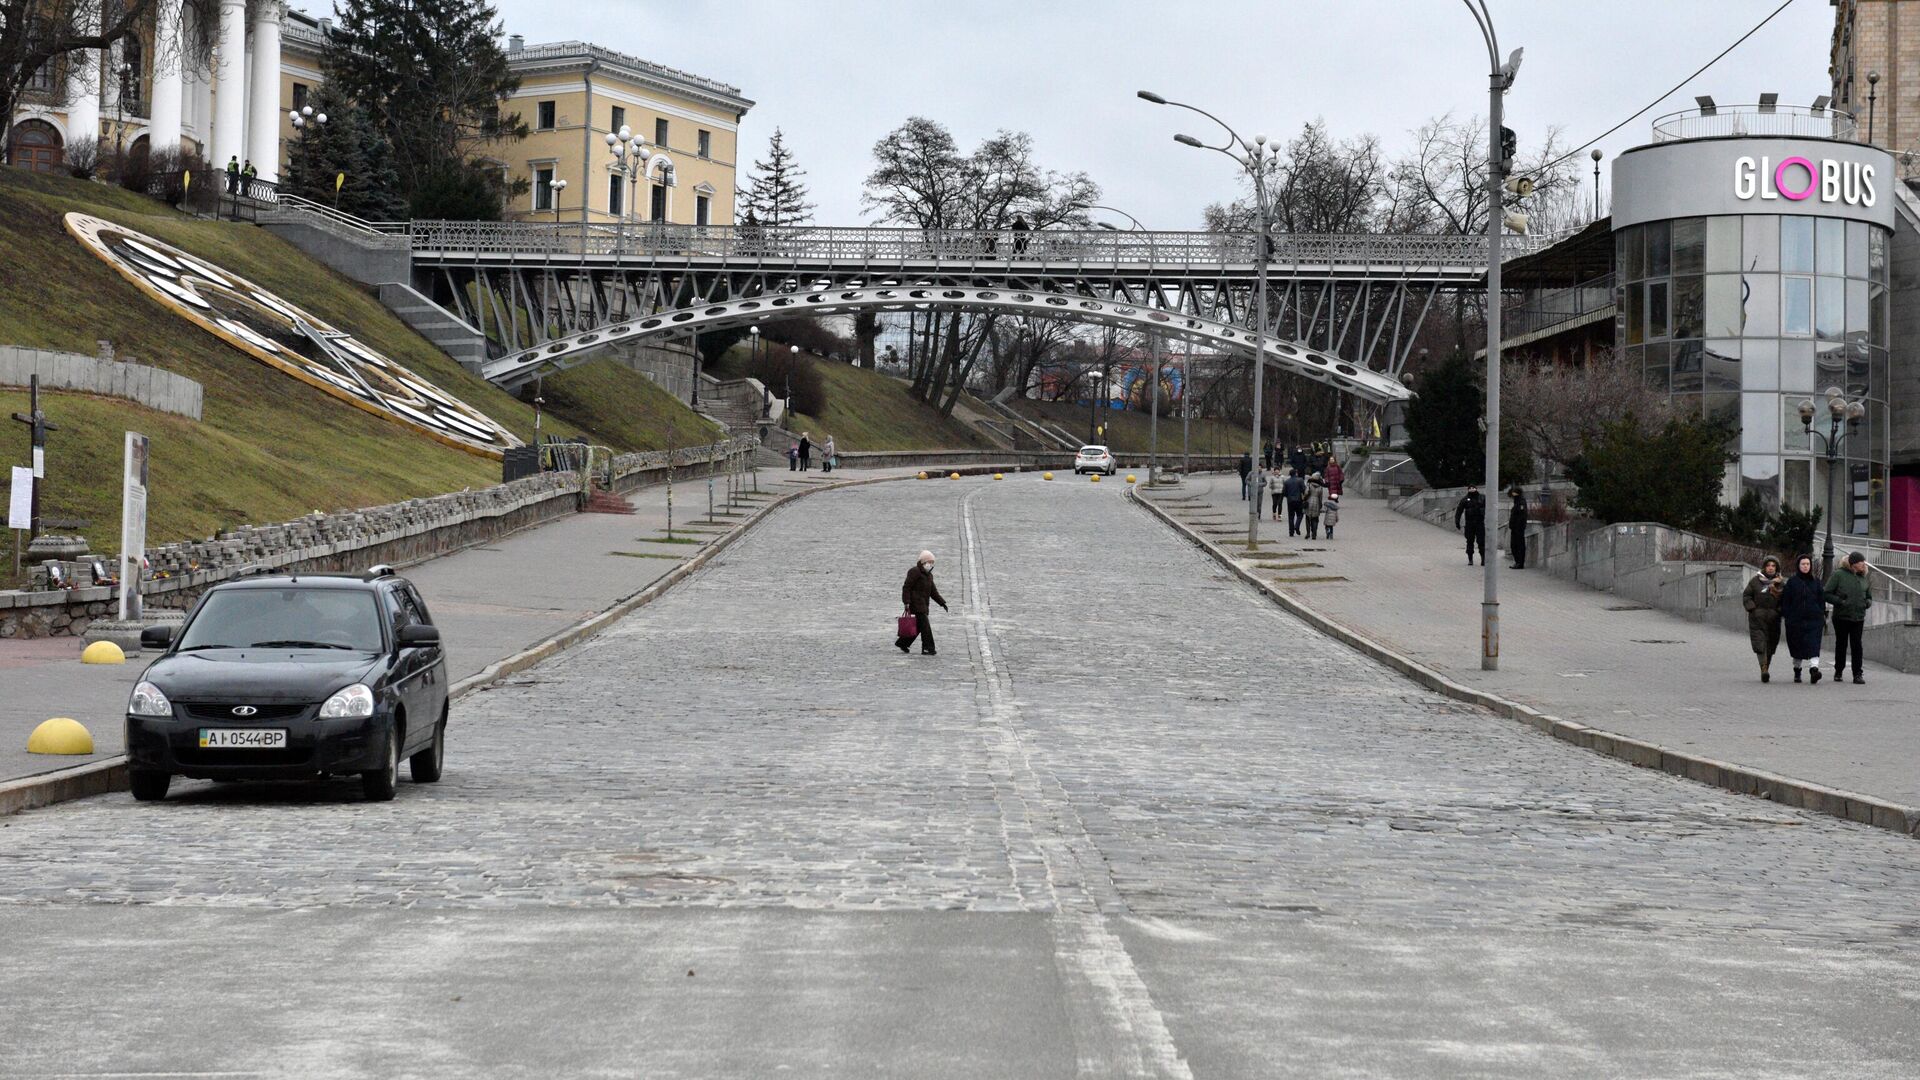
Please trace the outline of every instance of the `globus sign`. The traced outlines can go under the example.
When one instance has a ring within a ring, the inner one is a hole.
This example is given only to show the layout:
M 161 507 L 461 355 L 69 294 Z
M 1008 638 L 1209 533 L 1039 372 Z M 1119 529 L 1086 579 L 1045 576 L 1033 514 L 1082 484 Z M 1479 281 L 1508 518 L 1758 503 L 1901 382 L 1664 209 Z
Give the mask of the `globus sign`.
M 1780 200 L 1801 202 L 1811 199 L 1820 203 L 1872 207 L 1877 203 L 1874 166 L 1861 162 L 1822 158 L 1817 162 L 1805 156 L 1794 155 L 1781 158 L 1776 162 L 1769 156 L 1740 156 L 1734 163 L 1734 195 L 1741 200 Z

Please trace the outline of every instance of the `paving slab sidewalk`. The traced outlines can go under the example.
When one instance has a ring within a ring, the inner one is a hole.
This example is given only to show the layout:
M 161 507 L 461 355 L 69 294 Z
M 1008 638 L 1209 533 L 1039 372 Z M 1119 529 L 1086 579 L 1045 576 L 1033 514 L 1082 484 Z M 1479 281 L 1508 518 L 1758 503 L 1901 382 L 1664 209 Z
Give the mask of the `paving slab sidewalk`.
M 1558 717 L 1689 753 L 1912 807 L 1920 805 L 1920 677 L 1868 662 L 1866 683 L 1794 684 L 1784 648 L 1774 662 L 1775 681 L 1763 685 L 1745 634 L 1685 619 L 1531 569 L 1516 571 L 1504 563 L 1500 578 L 1502 649 L 1500 671 L 1479 668 L 1480 566 L 1467 566 L 1460 534 L 1395 513 L 1382 500 L 1345 499 L 1335 539 L 1288 538 L 1284 521 L 1261 521 L 1262 556 L 1240 559 L 1233 539 L 1244 534 L 1245 512 L 1235 477 L 1200 477 L 1177 489 L 1140 493 L 1234 554 L 1254 575 L 1331 619 L 1461 683 Z
M 728 511 L 724 476 L 714 481 L 715 510 L 724 516 L 708 519 L 708 484 L 703 477 L 673 484 L 674 536 L 694 543 L 666 543 L 667 486 L 653 485 L 627 494 L 635 514 L 574 514 L 504 538 L 409 566 L 402 572 L 418 585 L 446 640 L 450 674 L 458 682 L 645 589 L 706 548 L 724 532 L 783 495 L 854 481 L 915 475 L 918 469 L 902 468 L 800 472 L 760 469 L 757 496 L 752 481 Z M 152 655 L 131 655 L 123 665 L 82 665 L 80 638 L 0 641 L 0 783 L 108 759 L 122 752 L 124 704 Z M 58 715 L 84 722 L 95 740 L 94 755 L 49 756 L 26 753 L 27 735 L 42 721 Z

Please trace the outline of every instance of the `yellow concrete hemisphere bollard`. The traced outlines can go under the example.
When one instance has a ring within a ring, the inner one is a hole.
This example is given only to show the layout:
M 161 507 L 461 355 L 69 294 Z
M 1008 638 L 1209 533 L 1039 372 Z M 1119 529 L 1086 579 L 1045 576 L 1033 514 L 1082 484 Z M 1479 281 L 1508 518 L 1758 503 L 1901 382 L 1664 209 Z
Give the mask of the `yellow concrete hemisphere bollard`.
M 1043 480 L 1050 481 L 1054 479 L 1054 475 L 1051 471 L 1043 473 Z
M 924 480 L 928 479 L 928 472 L 922 471 L 917 474 L 917 479 Z
M 27 747 L 28 753 L 55 755 L 91 755 L 94 751 L 94 743 L 88 730 L 76 720 L 64 717 L 55 717 L 47 720 L 38 725 L 29 736 Z
M 1004 478 L 1003 474 L 999 473 L 995 473 L 992 478 L 995 480 L 1003 480 Z
M 125 655 L 122 649 L 112 641 L 100 640 L 86 646 L 81 656 L 81 662 L 87 664 L 121 664 L 125 662 Z
M 1128 474 L 1126 477 L 1126 483 L 1131 485 L 1136 483 L 1136 474 Z
M 1090 474 L 1090 480 L 1092 483 L 1096 483 L 1100 482 L 1101 477 L 1099 473 Z
M 950 474 L 949 479 L 952 480 L 957 480 L 961 479 L 961 474 L 956 471 Z

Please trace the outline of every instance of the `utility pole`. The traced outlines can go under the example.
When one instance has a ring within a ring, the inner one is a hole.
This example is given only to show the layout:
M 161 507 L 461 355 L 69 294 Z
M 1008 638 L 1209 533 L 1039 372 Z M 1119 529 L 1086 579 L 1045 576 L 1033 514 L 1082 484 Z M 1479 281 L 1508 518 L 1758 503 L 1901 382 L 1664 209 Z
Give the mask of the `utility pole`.
M 45 438 L 47 432 L 59 430 L 58 426 L 48 422 L 39 404 L 39 379 L 36 373 L 29 376 L 29 405 L 27 413 L 11 413 L 12 419 L 28 426 L 30 431 L 30 462 L 34 478 L 31 494 L 29 541 L 39 536 L 42 519 L 41 513 L 43 480 L 45 476 Z

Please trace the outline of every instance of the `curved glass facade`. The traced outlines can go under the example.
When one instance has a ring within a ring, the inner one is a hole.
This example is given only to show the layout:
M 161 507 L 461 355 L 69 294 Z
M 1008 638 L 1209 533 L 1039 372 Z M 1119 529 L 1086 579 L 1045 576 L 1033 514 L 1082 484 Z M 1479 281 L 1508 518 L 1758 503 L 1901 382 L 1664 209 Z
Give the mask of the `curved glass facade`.
M 1751 489 L 1770 503 L 1803 509 L 1826 504 L 1828 481 L 1823 440 L 1806 434 L 1797 407 L 1810 396 L 1818 406 L 1814 431 L 1828 430 L 1824 390 L 1836 386 L 1868 403 L 1865 417 L 1843 429 L 1836 523 L 1843 531 L 1884 536 L 1884 488 L 1888 462 L 1888 232 L 1877 225 L 1828 217 L 1758 214 L 1678 218 L 1626 226 L 1615 232 L 1615 263 L 1620 287 L 1615 341 L 1628 363 L 1640 365 L 1650 384 L 1669 393 L 1677 408 L 1726 421 L 1736 429 L 1737 475 L 1729 471 L 1728 501 Z

